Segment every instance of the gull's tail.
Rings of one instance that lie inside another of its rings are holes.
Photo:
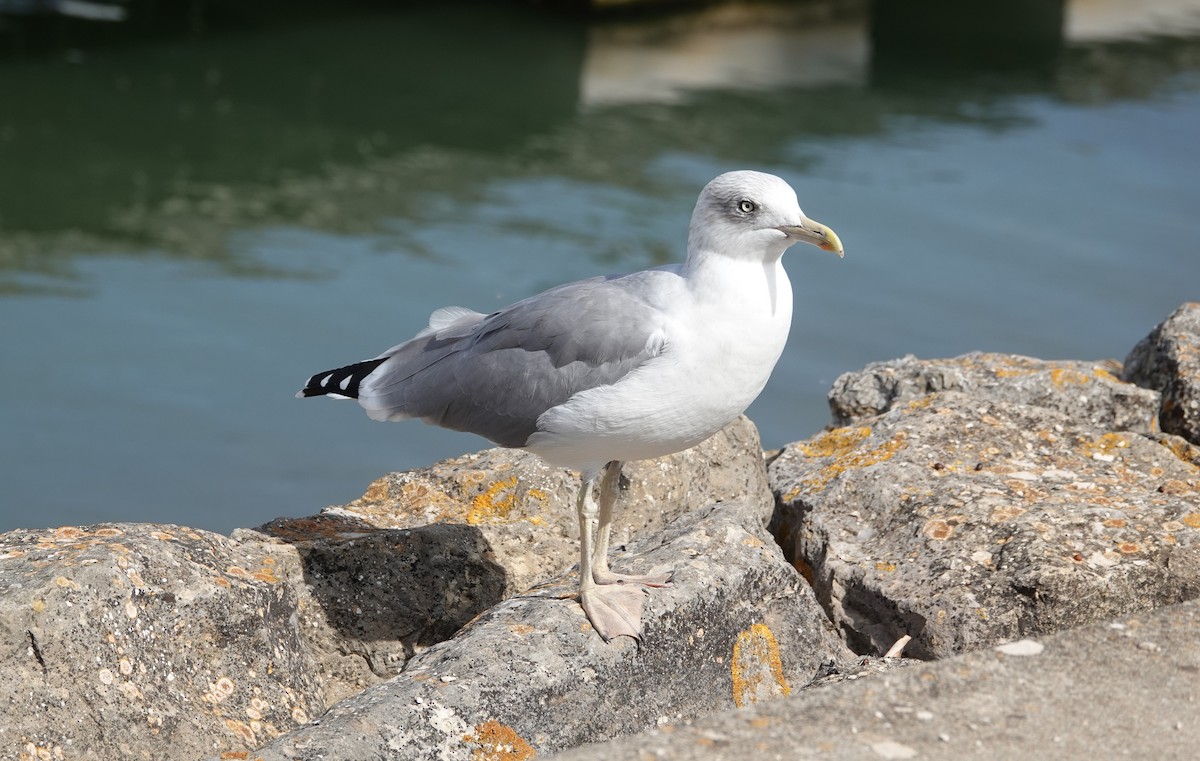
[[[381,357],[318,373],[309,378],[302,390],[296,394],[297,398],[302,398],[327,395],[333,398],[350,399],[358,399],[360,383],[388,358]]]

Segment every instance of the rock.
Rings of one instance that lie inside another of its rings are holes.
[[[317,520],[380,528],[405,528],[441,523],[472,525],[490,549],[492,559],[504,569],[505,597],[559,574],[578,562],[578,524],[574,508],[580,481],[578,473],[548,465],[534,455],[518,450],[494,448],[437,463],[427,468],[389,474],[372,483],[362,498],[347,505],[325,509]],[[678,516],[717,500],[744,499],[762,506],[764,524],[770,517],[771,496],[757,430],[744,415],[698,447],[663,458],[625,464],[621,481],[622,491],[611,541],[616,548],[633,538],[652,534]],[[277,520],[260,529],[267,534],[302,541],[316,526],[311,518]]]
[[[920,360],[910,355],[900,359],[870,364],[862,370],[844,374],[838,378],[829,394],[829,403],[836,424],[843,426],[884,413],[897,405],[913,401],[935,392],[960,391],[982,401],[1006,401],[1045,407],[1070,415],[1082,424],[1114,431],[1151,431],[1159,402],[1158,394],[1121,381],[1113,375],[1115,362],[1047,361],[1015,355],[972,353],[954,359]]]
[[[1016,637],[1042,634],[1101,619],[1191,599],[1200,593],[1200,451],[1176,436],[1096,429],[1088,418],[997,398],[947,391],[892,404],[888,412],[786,447],[768,469],[781,508],[774,524],[788,554],[808,570],[823,603],[856,652],[883,652],[904,633],[914,637],[905,653],[923,659],[945,657]]]
[[[1162,431],[1179,435],[1195,444],[1200,444],[1200,302],[1184,303],[1145,338],[1135,346],[1126,359],[1122,379],[1161,392],[1161,407],[1159,413],[1159,422]]]
[[[1192,602],[1042,638],[1014,642],[1003,650],[990,648],[935,663],[924,664],[831,687],[811,689],[777,701],[671,723],[641,735],[596,744],[551,756],[554,761],[611,761],[615,759],[654,759],[658,761],[723,761],[733,758],[774,759],[1008,759],[1017,758],[1094,759],[1098,749],[1114,749],[1133,757],[1163,759],[1194,758],[1200,741],[1200,722],[1195,721],[1195,706],[1200,700],[1200,681],[1195,677],[1200,659],[1200,604]]]
[[[254,757],[269,761],[288,759],[425,759],[524,758],[651,727],[662,721],[781,696],[809,680],[823,661],[841,661],[847,654],[806,586],[762,527],[762,505],[742,500],[702,508],[681,517],[656,535],[643,538],[619,565],[637,572],[666,567],[675,570],[673,587],[654,590],[647,600],[643,643],[620,637],[607,645],[594,633],[572,595],[577,580],[571,576],[494,606],[454,637],[412,658],[401,675],[339,703],[319,720],[257,750]]]
[[[463,625],[505,597],[506,571],[494,562],[492,549],[478,527],[442,523],[405,529],[382,529],[345,516],[325,515],[312,518],[286,521],[267,537],[256,531],[235,531],[235,536],[248,545],[256,545],[278,558],[277,568],[300,602],[299,624],[303,639],[324,688],[327,706],[398,673],[412,655],[454,635]]]
[[[261,529],[235,531],[232,538],[174,526],[120,525],[13,532],[0,536],[0,627],[10,648],[0,657],[0,697],[11,720],[0,724],[0,748],[19,748],[32,759],[56,752],[79,758],[198,758],[219,751],[233,758],[322,713],[329,705],[398,674],[411,657],[454,635],[462,626],[506,597],[563,572],[578,560],[574,503],[579,477],[512,450],[490,450],[408,473],[387,475],[356,502],[309,518],[276,520]],[[716,499],[739,499],[744,514],[764,525],[773,507],[756,430],[744,418],[689,453],[628,466],[613,542],[638,534],[651,536],[672,518]],[[613,564],[623,564],[619,546]]]
[[[4,705],[0,736],[3,757],[36,759],[199,758],[214,751],[250,749],[320,714],[325,708],[325,693],[315,665],[303,646],[296,590],[283,582],[274,557],[216,534],[168,525],[124,524],[36,531],[18,530],[0,536],[0,705]]]

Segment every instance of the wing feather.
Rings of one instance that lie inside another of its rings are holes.
[[[668,272],[655,270],[624,276],[591,279],[561,286],[487,315],[456,307],[438,310],[431,316],[429,329],[380,356],[387,359],[360,385],[359,401],[374,419],[420,418],[443,427],[476,433],[504,446],[523,446],[536,428],[538,416],[583,390],[613,384],[662,351],[663,314],[644,296],[650,290],[642,286],[653,278],[678,277]]]

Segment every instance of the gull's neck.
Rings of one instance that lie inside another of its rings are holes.
[[[690,247],[688,257],[682,268],[681,273],[693,294],[700,299],[708,301],[764,301],[769,307],[771,314],[776,314],[782,305],[781,290],[787,289],[787,307],[790,318],[791,285],[780,261],[786,246],[781,246],[778,252],[771,251],[762,257],[737,257],[697,247]]]

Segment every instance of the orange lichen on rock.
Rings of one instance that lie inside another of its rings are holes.
[[[281,582],[281,579],[277,577],[271,569],[266,567],[265,566],[252,574],[255,579],[272,584],[277,584]]]
[[[1067,384],[1082,385],[1089,383],[1092,379],[1092,377],[1076,370],[1068,368],[1062,368],[1056,367],[1051,370],[1051,380],[1054,385],[1060,387]]]
[[[475,726],[474,731],[464,736],[462,741],[478,746],[472,753],[472,761],[523,761],[537,757],[536,751],[510,727],[495,720],[489,720]]]
[[[797,486],[784,495],[784,501],[790,501],[804,491],[819,491],[844,472],[873,465],[890,459],[905,445],[906,435],[902,432],[878,447],[861,452],[856,447],[871,435],[872,431],[868,426],[839,428],[826,432],[810,443],[801,443],[796,446],[808,457],[831,457],[834,461],[823,467],[812,477],[804,480]]]
[[[866,426],[850,427],[836,428],[822,434],[810,443],[800,442],[797,447],[809,457],[840,457],[850,453],[857,444],[871,435],[871,428]]]
[[[370,502],[377,502],[385,500],[390,496],[390,492],[388,479],[384,477],[375,480],[369,485],[360,499],[361,501]]]
[[[996,508],[990,515],[990,520],[994,522],[1001,522],[1014,519],[1027,512],[1026,508],[1013,505],[1007,505]]]
[[[506,520],[514,507],[516,499],[515,491],[518,481],[516,475],[494,482],[491,486],[473,499],[471,507],[466,517],[467,524],[474,525],[500,520]]]
[[[1118,450],[1127,448],[1131,445],[1125,435],[1118,433],[1106,433],[1092,440],[1080,438],[1080,447],[1083,453],[1088,456],[1111,456]]]
[[[739,634],[734,646],[731,664],[733,699],[736,706],[741,707],[777,697],[789,695],[791,690],[784,676],[778,643],[770,629],[765,624],[757,623]]]
[[[922,529],[922,533],[931,539],[938,541],[944,541],[950,538],[954,532],[954,527],[942,519],[932,519],[927,521]]]
[[[1200,467],[1200,448],[1181,438],[1175,437],[1164,437],[1157,442],[1167,448],[1178,459],[1193,466]]]

